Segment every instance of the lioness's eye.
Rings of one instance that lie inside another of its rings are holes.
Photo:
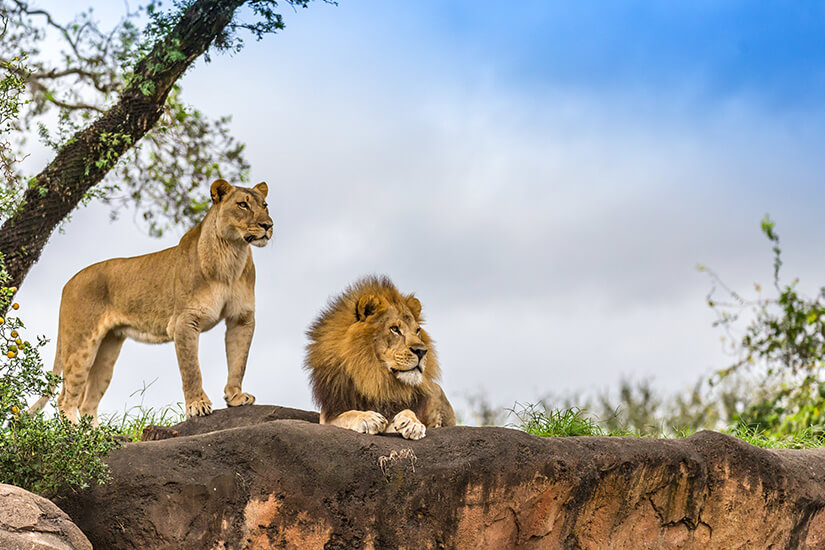
[[[390,331],[398,335],[401,335],[401,332],[398,326],[392,326],[391,328],[390,326]]]
[[[237,203],[239,207],[243,209],[247,209],[249,208],[248,203],[244,201],[245,202],[241,202]]]
[[[421,329],[419,326],[416,331],[416,334],[420,334],[421,330]]]
[[[268,205],[265,201],[263,204],[263,208],[268,208]]]

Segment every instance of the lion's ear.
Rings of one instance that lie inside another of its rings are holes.
[[[220,202],[227,193],[232,190],[232,185],[226,181],[222,179],[218,179],[213,182],[211,186],[210,193],[213,202],[216,203]]]
[[[407,305],[416,319],[419,319],[422,309],[421,303],[418,299],[413,296],[409,296],[406,301]]]
[[[265,199],[268,193],[268,186],[266,182],[262,182],[256,185],[255,185],[253,189],[260,193],[263,197]]]
[[[358,301],[356,307],[356,317],[358,321],[362,321],[371,315],[374,315],[383,311],[386,307],[386,302],[381,297],[373,295],[364,295]]]

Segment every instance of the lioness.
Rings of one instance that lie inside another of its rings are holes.
[[[413,294],[402,295],[388,278],[366,277],[351,286],[331,302],[310,327],[305,366],[309,371],[315,400],[321,408],[320,422],[365,433],[398,433],[404,438],[417,440],[425,436],[427,427],[453,426],[456,422],[453,409],[436,380],[441,374],[430,335],[422,328],[421,303]]]
[[[92,265],[77,273],[64,287],[61,301],[56,355],[53,372],[65,376],[57,407],[74,423],[79,415],[90,415],[97,424],[97,407],[110,382],[114,365],[126,337],[151,344],[174,341],[183,384],[186,414],[191,417],[210,414],[212,405],[203,388],[197,354],[199,335],[225,319],[228,377],[223,396],[228,406],[253,404],[255,398],[241,389],[254,327],[254,294],[255,270],[249,245],[264,246],[273,235],[273,225],[265,200],[269,187],[263,182],[250,189],[234,186],[219,178],[211,186],[212,205],[203,220],[183,236],[178,245],[161,251],[131,258],[115,258]],[[41,408],[46,401],[44,396],[31,409]]]

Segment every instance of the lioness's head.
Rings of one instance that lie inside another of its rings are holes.
[[[334,299],[315,321],[307,333],[310,341],[307,347],[306,367],[310,370],[316,400],[324,407],[330,402],[351,401],[348,397],[351,387],[359,394],[351,399],[365,399],[371,403],[409,402],[416,396],[430,391],[433,381],[439,379],[440,371],[433,343],[429,335],[422,327],[421,302],[411,294],[402,294],[387,277],[366,277],[355,283]]]
[[[213,203],[213,208],[217,208],[217,224],[222,237],[231,241],[237,241],[242,240],[252,245],[260,247],[265,246],[273,234],[273,221],[269,215],[265,199],[268,192],[268,187],[266,183],[262,182],[251,188],[234,186],[219,178],[211,185],[211,196]]]

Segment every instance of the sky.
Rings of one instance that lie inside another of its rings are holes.
[[[773,257],[758,224],[767,212],[777,221],[788,278],[799,277],[801,288],[813,293],[825,280],[823,201],[825,197],[825,5],[812,2],[606,2],[368,1],[342,0],[337,6],[315,2],[307,9],[283,8],[286,30],[257,42],[250,37],[241,53],[200,60],[182,79],[184,99],[210,116],[232,115],[232,133],[246,144],[252,182],[268,181],[276,238],[267,248],[253,250],[257,269],[257,326],[244,386],[262,403],[313,409],[303,361],[306,329],[325,302],[365,273],[388,274],[404,292],[416,292],[440,356],[445,392],[462,412],[470,395],[485,395],[492,404],[504,406],[616,387],[621,378],[648,379],[665,392],[681,391],[730,363],[704,298],[712,285],[696,264],[711,266],[731,287],[746,293],[757,283],[770,284]],[[79,269],[106,258],[141,254],[175,245],[182,231],[153,240],[127,215],[110,224],[106,207],[94,204],[76,212],[61,234],[55,234],[17,296],[30,332],[52,338],[42,354],[51,367],[61,287]],[[100,411],[117,412],[141,402],[158,407],[183,400],[173,344],[157,346],[126,342]],[[207,393],[219,407],[226,374],[222,325],[201,336],[200,359]],[[121,4],[98,2],[95,11],[104,22],[123,13]],[[66,3],[34,2],[66,20],[73,14]],[[37,150],[27,162],[34,172],[49,158]]]

